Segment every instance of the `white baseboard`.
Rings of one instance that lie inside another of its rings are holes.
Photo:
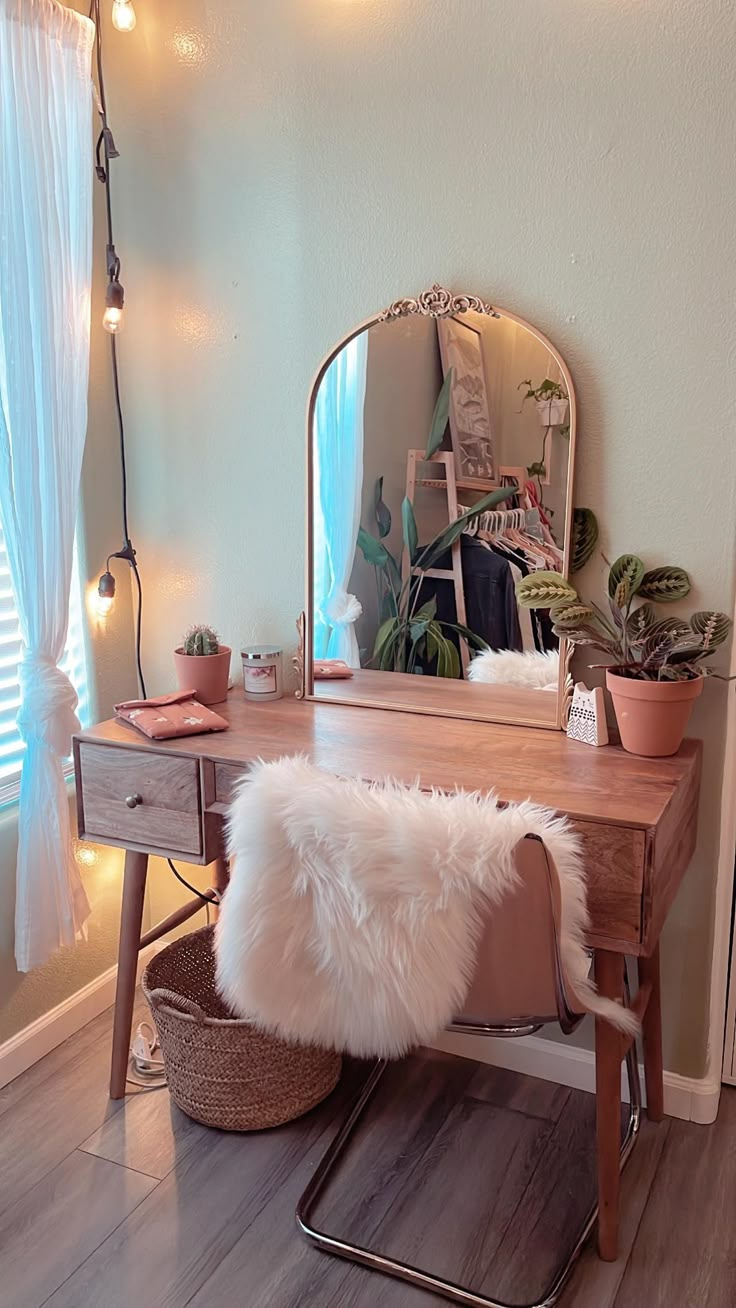
[[[445,1033],[433,1047],[454,1054],[590,1092],[595,1091],[595,1064],[593,1052],[573,1045],[532,1036],[521,1039],[495,1039],[462,1034]],[[105,1010],[114,1000],[117,967],[115,965],[0,1046],[0,1088],[6,1085]],[[664,1103],[668,1115],[706,1125],[712,1123],[717,1116],[721,1087],[719,1081],[693,1079],[664,1071]],[[161,940],[140,952],[138,964],[139,978],[150,958],[166,944]],[[622,1070],[622,1096],[628,1098],[625,1076]]]
[[[117,966],[113,966],[60,1004],[0,1045],[0,1088],[6,1085],[114,1003]],[[166,941],[157,941],[139,953],[138,979],[154,954],[164,947]]]
[[[593,1052],[576,1046],[536,1037],[512,1039],[491,1038],[447,1032],[434,1044],[435,1048],[454,1054],[590,1092],[595,1092],[595,1060]],[[664,1071],[664,1104],[667,1115],[706,1125],[712,1123],[717,1116],[721,1087],[720,1082],[688,1078]],[[628,1101],[628,1088],[622,1067],[622,1096]]]

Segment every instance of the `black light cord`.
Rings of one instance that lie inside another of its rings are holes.
[[[143,700],[147,698],[145,682],[142,666],[141,643],[143,607],[143,594],[141,578],[137,564],[134,560],[131,565],[137,588],[138,595],[135,628],[135,644],[137,672]]]
[[[119,439],[119,450],[121,473],[121,504],[124,541],[123,548],[107,557],[107,571],[112,558],[120,558],[127,561],[133,573],[137,590],[137,599],[135,623],[135,650],[137,674],[142,699],[148,698],[142,664],[142,649],[143,587],[134,549],[130,539],[128,517],[128,492],[125,427],[120,387],[116,336],[111,332],[110,339],[112,380],[115,410]],[[96,26],[96,65],[102,129],[97,141],[95,153],[97,176],[105,188],[107,231],[107,272],[109,281],[119,281],[120,261],[115,250],[110,175],[110,159],[119,156],[107,120],[107,107],[103,65],[103,39],[100,12],[100,0],[91,0],[89,14]],[[205,894],[193,886],[182,876],[171,859],[167,859],[168,866],[178,881],[206,905],[219,902],[217,891],[210,889]]]
[[[130,541],[128,522],[128,497],[127,470],[124,421],[120,392],[119,375],[117,353],[117,343],[115,335],[111,334],[110,338],[113,387],[119,435],[119,443],[121,474],[121,491],[123,530],[126,544]],[[109,193],[109,184],[105,188]]]
[[[100,11],[100,0],[91,0],[89,15],[94,18],[96,29],[96,64],[100,115],[102,127],[96,146],[96,175],[105,187],[107,234],[107,272],[109,281],[119,281],[120,261],[115,250],[110,172],[110,160],[119,156],[108,123],[103,54],[103,36]],[[121,558],[128,562],[134,574],[138,594],[135,628],[136,666],[141,696],[146,699],[147,695],[141,655],[143,598],[141,578],[136,560],[136,553],[130,538],[128,514],[128,493],[125,427],[121,397],[116,336],[110,333],[111,368],[115,411],[118,433],[121,476],[121,499],[123,534],[123,547],[108,558],[108,572],[111,558]]]
[[[212,888],[205,892],[200,891],[186,880],[178,870],[171,859],[169,858],[167,862],[176,879],[186,888],[207,905],[211,904],[216,905],[221,901],[218,892]]]

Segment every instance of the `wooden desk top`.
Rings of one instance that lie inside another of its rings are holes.
[[[289,699],[260,704],[245,700],[242,690],[233,689],[224,705],[213,706],[231,721],[227,732],[154,742],[119,720],[109,720],[80,733],[76,740],[241,765],[258,758],[271,760],[286,754],[303,753],[324,770],[371,779],[392,776],[408,784],[417,780],[424,787],[495,791],[503,801],[517,802],[528,798],[580,820],[652,830],[661,823],[674,796],[697,786],[702,742],[688,739],[674,758],[648,759],[627,754],[618,747],[595,748],[571,741],[560,732]]]

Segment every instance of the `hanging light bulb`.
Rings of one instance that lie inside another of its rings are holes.
[[[97,611],[100,616],[106,616],[111,610],[114,604],[115,592],[115,579],[108,569],[99,579],[96,604]]]
[[[112,18],[113,26],[118,30],[122,32],[127,32],[132,31],[136,24],[136,14],[131,0],[113,0],[112,13]]]
[[[124,291],[120,282],[114,277],[108,284],[106,295],[106,307],[103,318],[103,326],[109,333],[116,334],[122,329],[123,323]]]

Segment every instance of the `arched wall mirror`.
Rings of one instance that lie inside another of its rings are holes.
[[[569,571],[576,422],[574,387],[567,365],[550,341],[531,324],[472,295],[455,295],[436,286],[415,300],[401,300],[355,328],[334,348],[317,373],[308,405],[308,554],[303,693],[310,698],[450,716],[559,728],[563,723],[569,683],[567,643],[559,641],[546,614],[518,606],[515,587],[520,578],[538,570]]]

